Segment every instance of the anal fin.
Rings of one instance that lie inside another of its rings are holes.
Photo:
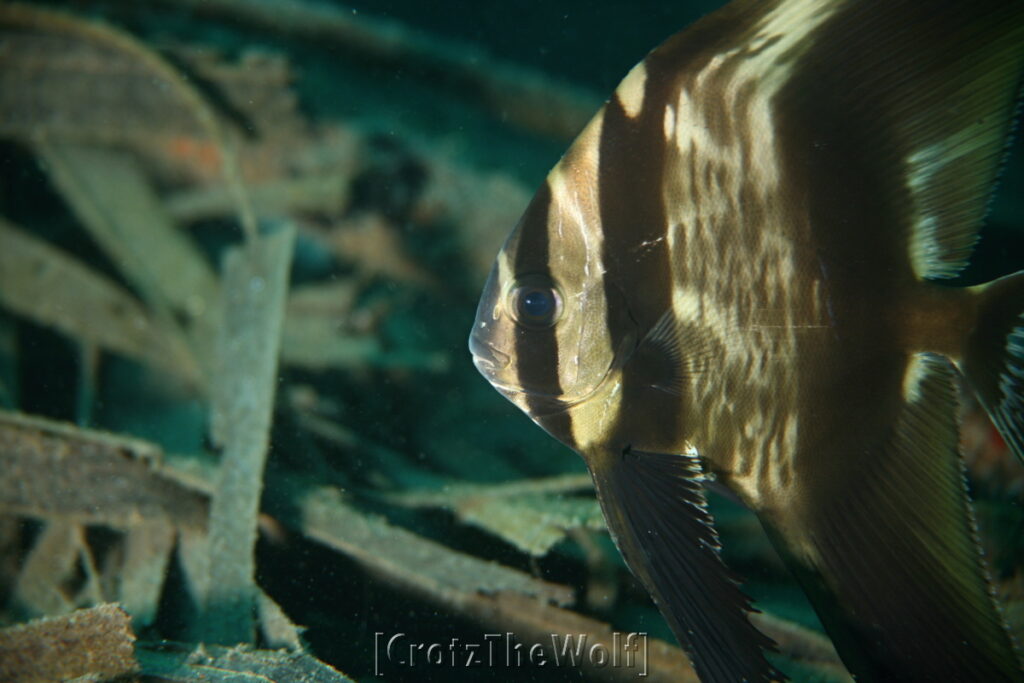
[[[747,616],[752,609],[737,580],[720,558],[718,538],[704,496],[702,467],[696,454],[671,455],[631,451],[624,453],[603,452],[587,458],[609,528],[630,569],[648,589],[683,648],[687,651],[701,680],[707,683],[786,680],[765,658],[764,649],[773,647],[773,642],[754,627]]]
[[[836,424],[826,426],[820,433],[842,435],[831,442],[820,442],[821,451],[803,453],[804,477],[815,486],[805,490],[799,505],[762,516],[770,536],[805,588],[845,664],[860,681],[1023,681],[1024,677],[1016,652],[994,599],[978,543],[958,447],[955,372],[943,357],[920,353],[906,362],[902,382],[879,383],[902,394],[878,402],[861,415],[855,406],[835,415]]]

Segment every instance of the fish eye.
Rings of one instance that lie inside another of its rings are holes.
[[[509,299],[509,308],[515,321],[526,328],[542,328],[549,327],[557,321],[562,311],[562,300],[556,288],[550,284],[536,283],[522,283],[510,290]]]

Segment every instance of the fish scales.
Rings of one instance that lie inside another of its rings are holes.
[[[653,117],[662,117],[665,148],[662,201],[666,209],[664,232],[672,270],[672,309],[676,318],[701,328],[701,335],[714,341],[718,350],[715,371],[727,384],[743,389],[723,392],[716,382],[691,383],[688,404],[701,407],[703,425],[693,430],[692,440],[705,445],[700,452],[716,471],[756,504],[766,491],[780,491],[779,482],[793,480],[791,456],[799,427],[794,390],[799,384],[797,337],[813,349],[829,326],[822,314],[820,276],[806,274],[796,266],[805,258],[798,252],[811,242],[808,219],[804,208],[776,191],[785,173],[774,145],[771,101],[784,79],[763,77],[793,59],[800,36],[779,34],[792,12],[780,17],[768,16],[754,28],[749,46],[708,55],[704,66],[675,79],[661,98],[644,98],[632,74],[643,73],[644,83],[657,67],[638,66],[615,93],[630,118],[637,119],[649,108]],[[813,20],[803,26],[807,35],[828,15],[829,3],[819,2],[801,11]],[[727,244],[745,243],[745,250],[728,249]]]

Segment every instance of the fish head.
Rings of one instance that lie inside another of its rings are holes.
[[[566,412],[595,396],[612,381],[635,338],[635,327],[619,285],[604,278],[599,205],[594,192],[596,136],[593,123],[551,172],[497,256],[481,298],[468,344],[477,368],[493,386],[556,438],[575,448],[564,418]]]

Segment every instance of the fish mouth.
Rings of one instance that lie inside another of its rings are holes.
[[[502,372],[512,364],[512,358],[475,334],[469,338],[469,348],[475,366],[496,391],[528,413],[535,419],[539,419],[563,412],[570,407],[560,397],[532,392],[521,387],[504,382],[500,379]]]
[[[496,349],[491,345],[474,334],[469,337],[469,348],[474,364],[480,373],[491,381],[497,373],[508,367],[511,363],[511,356]]]
[[[492,386],[496,390],[506,398],[525,411],[536,421],[566,412],[573,407],[588,400],[602,390],[621,365],[621,359],[628,358],[630,349],[634,344],[632,337],[625,338],[614,356],[613,361],[594,385],[575,395],[558,395],[529,390],[521,386],[505,383],[500,378],[502,372],[512,364],[511,356],[497,349],[476,335],[471,335],[469,345],[474,364],[478,370]]]

